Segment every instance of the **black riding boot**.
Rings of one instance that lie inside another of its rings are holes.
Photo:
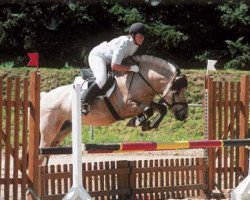
[[[96,97],[99,94],[100,90],[99,86],[95,83],[93,83],[83,95],[81,99],[82,104],[81,107],[81,111],[82,115],[87,115],[90,109],[90,105]]]

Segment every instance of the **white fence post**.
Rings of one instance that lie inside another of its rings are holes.
[[[82,182],[82,154],[81,156],[82,148],[82,135],[81,114],[81,84],[78,80],[78,78],[76,78],[74,84],[73,83],[72,100],[72,140],[73,162],[73,184],[71,189],[66,195],[63,199],[64,200],[90,200],[92,199],[90,195],[88,193],[83,187]]]

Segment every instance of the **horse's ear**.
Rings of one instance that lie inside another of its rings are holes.
[[[173,82],[173,84],[171,88],[172,91],[177,91],[185,87],[186,89],[188,85],[188,83],[187,79],[185,75],[181,75],[181,76],[176,77]]]

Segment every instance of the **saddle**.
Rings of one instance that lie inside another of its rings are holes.
[[[111,103],[108,98],[113,92],[115,88],[115,77],[113,73],[110,68],[110,70],[108,70],[108,75],[106,83],[102,89],[100,90],[98,96],[97,94],[97,98],[99,98],[103,99],[110,111],[113,116],[116,120],[122,120],[122,119],[116,111],[112,104]],[[82,94],[94,83],[96,79],[91,69],[81,69],[81,76],[83,83],[82,82],[82,87],[81,89],[83,93]]]
[[[109,97],[112,93],[114,91],[115,85],[115,77],[112,71],[108,71],[108,79],[106,83],[102,89],[100,91],[98,97],[102,97],[105,96]],[[83,80],[82,90],[83,92],[87,89],[95,82],[96,78],[95,78],[93,73],[91,69],[89,68],[87,69],[81,69],[81,77]]]

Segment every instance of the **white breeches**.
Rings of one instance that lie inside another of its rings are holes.
[[[107,80],[107,65],[104,59],[98,56],[91,54],[90,54],[88,58],[89,63],[90,67],[91,68],[93,72],[95,77],[96,77],[96,82],[100,89],[104,86]]]

